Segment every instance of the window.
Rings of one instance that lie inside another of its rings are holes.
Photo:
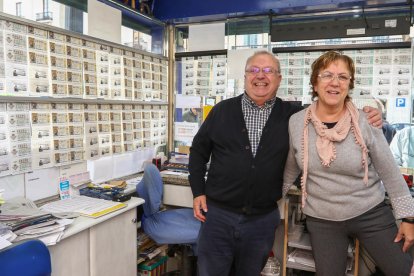
[[[139,30],[135,29],[136,25],[133,26],[128,24],[123,24],[121,27],[121,40],[122,44],[131,47],[145,51],[150,52],[152,52],[153,43],[152,40],[151,30],[145,30],[141,29]]]
[[[49,12],[49,0],[43,0],[43,11],[44,13]]]
[[[22,7],[22,2],[17,2],[16,5],[16,16],[17,16],[21,17],[22,15],[22,9],[21,5]]]

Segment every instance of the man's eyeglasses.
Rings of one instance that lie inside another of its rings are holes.
[[[245,72],[252,75],[256,75],[260,73],[260,71],[264,73],[262,74],[269,75],[273,75],[271,74],[279,73],[278,70],[275,69],[271,67],[267,67],[261,68],[253,66],[246,69]]]
[[[327,72],[328,73],[319,74],[318,77],[322,80],[320,81],[325,82],[327,83],[332,81],[335,79],[336,79],[341,83],[347,83],[353,78],[350,76],[345,74],[335,75],[331,73]]]

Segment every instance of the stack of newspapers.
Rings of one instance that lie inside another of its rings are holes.
[[[2,231],[0,233],[0,242],[16,242],[28,239],[38,239],[42,241],[47,245],[53,245],[60,241],[60,240],[63,235],[65,227],[73,221],[72,219],[62,219],[41,210],[31,201],[21,197],[8,200],[0,208],[0,223]]]

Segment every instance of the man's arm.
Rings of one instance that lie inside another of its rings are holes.
[[[374,126],[372,127],[382,128],[383,123],[381,111],[377,108],[376,108],[369,106],[364,106],[362,110],[366,113],[367,119],[370,125]],[[297,108],[299,109],[298,110],[292,113],[295,113],[305,108],[302,106]]]
[[[204,195],[200,195],[202,196],[195,197],[193,201],[193,207],[194,217],[200,221],[203,222],[205,222],[206,218],[204,212],[205,214],[208,210],[206,200],[206,196]]]
[[[195,197],[199,196],[204,194],[205,178],[206,173],[207,169],[207,164],[210,158],[212,147],[212,142],[210,139],[206,130],[206,122],[204,122],[194,138],[192,144],[190,148],[189,165],[189,180],[193,195]]]
[[[207,169],[207,164],[210,159],[213,143],[209,136],[211,126],[213,125],[213,118],[214,108],[213,108],[201,126],[194,138],[190,149],[189,164],[189,180],[193,195],[193,209],[195,218],[203,222],[206,220],[203,212],[207,212],[207,208],[205,192],[205,186],[206,182],[205,177]]]

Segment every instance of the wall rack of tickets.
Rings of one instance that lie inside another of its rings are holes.
[[[354,99],[365,99],[374,97],[379,98],[402,97],[411,97],[412,53],[411,48],[396,48],[394,49],[378,49],[344,50],[343,53],[349,56],[354,60],[356,69],[355,76],[355,88],[350,92],[350,96]],[[312,62],[324,52],[322,51],[305,52],[277,53],[276,55],[279,59],[281,66],[282,82],[278,90],[278,96],[285,98],[297,97],[299,99],[311,97],[311,91],[309,86]]]
[[[150,147],[165,146],[167,139],[167,125],[168,67],[166,57],[143,52],[124,46],[25,20],[21,20],[7,15],[0,15],[0,176],[22,173],[36,169],[62,165]]]
[[[84,104],[31,102],[33,103],[0,103],[0,176],[12,174],[17,174],[37,169],[68,164],[85,160],[96,159],[106,156],[128,152],[145,148],[166,145],[167,129],[167,106],[163,105],[111,104]]]
[[[134,49],[127,50],[73,36],[45,30],[39,28],[5,20],[0,19],[0,96],[27,96],[42,97],[94,99],[130,100],[139,101],[167,101],[168,91],[167,87],[168,67],[166,59],[131,51]]]
[[[226,96],[227,80],[227,55],[222,54],[220,55],[209,55],[193,57],[181,57],[181,75],[177,77],[178,81],[181,85],[181,94],[184,96]]]

